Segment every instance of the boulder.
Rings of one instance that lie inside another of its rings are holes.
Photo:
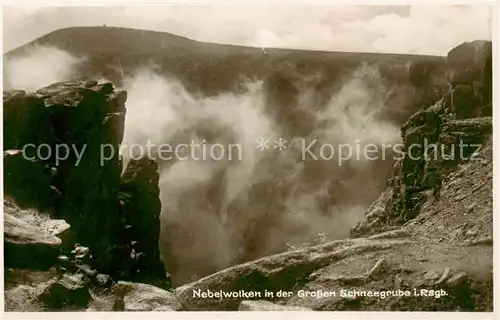
[[[189,311],[199,311],[220,310],[233,311],[237,310],[241,301],[251,298],[263,298],[266,290],[270,292],[287,291],[292,291],[308,282],[311,274],[315,271],[325,267],[331,263],[350,255],[367,251],[378,251],[404,244],[399,242],[392,242],[382,243],[378,242],[368,243],[348,240],[344,242],[339,241],[313,247],[270,256],[223,270],[191,283],[177,288],[175,294],[183,306]],[[230,294],[229,298],[222,296]]]
[[[65,220],[59,219],[49,219],[51,220],[46,220],[42,222],[41,226],[46,232],[59,238],[62,240],[62,250],[66,250],[70,249],[73,245],[74,240],[73,237],[71,227]]]
[[[71,226],[64,220],[59,219],[52,219],[43,222],[42,226],[49,234],[62,238],[67,234],[70,229]]]
[[[428,203],[440,195],[443,183],[450,179],[461,166],[475,160],[478,152],[485,163],[489,163],[491,159],[491,149],[483,148],[491,140],[492,128],[492,117],[478,117],[458,120],[444,119],[440,121],[438,135],[432,140],[427,140],[427,146],[434,146],[429,149],[426,159],[423,152],[417,155],[413,154],[414,159],[408,159],[408,156],[396,165],[397,169],[394,173],[388,188],[365,213],[365,219],[354,226],[351,230],[351,237],[359,237],[381,232],[386,228],[392,226],[400,226],[421,215],[422,211],[421,205]],[[425,142],[421,137],[425,135],[425,129],[419,127],[417,137],[413,144],[418,144],[422,151],[425,146]],[[474,162],[474,166],[483,166]]]
[[[64,275],[63,277],[57,280],[49,282],[45,289],[39,297],[40,301],[49,309],[60,309],[66,307],[86,307],[92,299],[87,286],[83,279],[83,277],[75,275]]]
[[[105,287],[110,287],[113,281],[109,275],[101,274],[97,274],[96,279],[96,283],[98,286]]]
[[[44,311],[47,309],[40,306],[41,303],[37,301],[37,297],[42,294],[43,290],[45,289],[45,285],[29,285],[21,284],[12,288],[6,289],[4,293],[5,301],[5,311],[20,312],[35,312]]]
[[[76,266],[78,272],[85,276],[87,279],[91,280],[95,280],[95,279],[97,275],[97,271],[91,268],[89,265],[83,264],[84,265],[80,265]]]
[[[9,201],[4,201],[4,242],[5,266],[11,266],[33,268],[47,268],[55,264],[56,260],[60,253],[61,249],[62,240],[51,233],[42,227],[38,217],[37,213],[27,210],[22,210],[13,203]]]
[[[91,259],[91,256],[89,248],[78,244],[75,244],[75,245],[74,249],[70,252],[71,254],[72,262],[76,265],[81,265],[90,263]]]
[[[173,293],[148,284],[119,281],[115,288],[115,299],[114,310],[119,311],[177,311],[182,309],[182,307],[176,298]]]
[[[493,238],[493,205],[492,144],[491,139],[483,142],[481,148],[472,160],[458,165],[457,169],[450,172],[444,180],[440,189],[439,196],[432,199],[428,199],[423,203],[419,214],[416,219],[409,221],[405,229],[439,242],[443,245],[447,243],[467,245],[474,244],[493,246],[488,240]]]

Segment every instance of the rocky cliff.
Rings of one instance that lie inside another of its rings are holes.
[[[125,220],[128,241],[125,253],[134,253],[133,275],[133,279],[141,281],[147,280],[156,282],[160,279],[164,278],[165,274],[163,263],[160,259],[159,244],[159,239],[160,229],[159,218],[161,210],[161,203],[159,197],[159,181],[158,166],[156,162],[145,157],[138,160],[131,160],[122,176],[119,195],[120,203],[120,211]],[[121,261],[117,261],[113,264],[120,265]]]
[[[170,291],[145,284],[113,280],[154,281],[146,276],[163,277],[158,251],[159,209],[157,164],[147,159],[131,161],[124,172],[117,155],[107,156],[110,160],[101,166],[96,155],[100,144],[117,147],[123,133],[124,93],[116,92],[110,83],[70,82],[55,84],[32,94],[16,91],[4,94],[5,150],[5,187],[6,309],[11,310],[167,311],[182,310],[302,310],[489,311],[493,310],[492,203],[491,42],[464,43],[450,52],[445,65],[426,62],[414,65],[410,72],[411,81],[423,94],[416,107],[418,111],[406,121],[401,130],[403,157],[396,161],[386,189],[367,211],[364,221],[354,226],[348,239],[333,241],[264,257],[224,269]],[[82,158],[75,152],[59,163],[54,156],[27,159],[20,150],[27,142],[37,146],[45,143],[54,149],[61,143],[74,144],[77,151],[89,144]],[[286,93],[277,96],[287,99]]]
[[[119,149],[124,129],[126,92],[115,90],[111,83],[91,81],[77,82],[60,82],[43,88],[34,93],[27,93],[23,91],[4,92],[4,150],[6,226],[4,241],[6,248],[5,265],[15,267],[46,268],[55,265],[57,256],[69,256],[74,246],[89,247],[88,260],[82,265],[117,278],[150,278],[161,279],[165,276],[158,254],[158,235],[160,207],[156,164],[139,160],[128,167],[122,179],[122,162],[119,156]],[[61,221],[71,226],[63,239],[58,239],[56,234],[49,230],[50,237],[45,240],[46,224],[54,221]]]
[[[492,95],[491,42],[476,41],[463,44],[450,51],[447,62],[447,71],[450,90],[434,104],[415,113],[404,125],[401,130],[405,157],[394,164],[394,172],[388,183],[388,188],[367,212],[365,221],[352,228],[352,236],[358,236],[372,234],[394,226],[402,225],[419,216],[423,205],[440,200],[442,187],[449,179],[449,175],[467,163],[481,161],[478,157],[479,152],[491,152],[492,118]],[[491,205],[491,200],[486,203]]]

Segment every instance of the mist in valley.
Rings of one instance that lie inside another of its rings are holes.
[[[372,144],[379,146],[398,143],[400,138],[401,113],[407,114],[415,91],[407,80],[388,85],[378,64],[366,64],[338,77],[333,85],[319,91],[318,86],[326,75],[320,72],[309,76],[276,72],[262,79],[240,79],[245,90],[209,96],[189,92],[178,79],[166,77],[149,63],[125,74],[120,88],[128,91],[125,131],[122,147],[124,167],[135,154],[130,146],[171,145],[198,143],[209,147],[217,144],[222,146],[237,145],[238,149],[219,160],[194,158],[159,160],[160,196],[162,204],[160,246],[163,261],[176,286],[235,264],[306,245],[347,237],[352,226],[362,218],[367,207],[385,188],[385,183],[393,164],[392,158],[370,160],[357,153],[340,164],[336,155],[331,160],[303,158],[300,142],[318,140],[311,152],[319,155],[319,145],[326,144],[336,147],[342,144],[351,146],[353,150]],[[74,79],[77,69],[86,61],[56,48],[38,46],[27,54],[4,61],[5,87],[32,91],[54,82]],[[273,147],[279,138],[286,140],[287,148],[281,151]],[[270,147],[260,151],[256,142],[261,139],[267,140]],[[406,75],[409,64],[398,66]]]

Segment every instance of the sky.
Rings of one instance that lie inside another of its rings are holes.
[[[163,6],[93,7],[37,7],[29,6],[3,7],[3,53],[13,49],[57,29],[74,26],[84,26],[105,25],[169,32],[201,41],[242,45],[334,51],[375,52],[444,55],[452,48],[461,43],[478,39],[491,40],[491,11],[489,6],[483,4],[464,6],[425,5],[399,6],[336,5],[324,6],[285,5],[208,6],[196,5],[183,6],[167,5]]]

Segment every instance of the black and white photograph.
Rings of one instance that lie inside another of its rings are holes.
[[[5,312],[135,312],[168,313],[199,311],[241,311],[340,312],[352,311],[494,313],[493,110],[498,107],[493,69],[497,67],[496,2],[363,3],[298,1],[228,1],[131,3],[40,2],[14,1],[2,5],[3,31],[3,308]]]

